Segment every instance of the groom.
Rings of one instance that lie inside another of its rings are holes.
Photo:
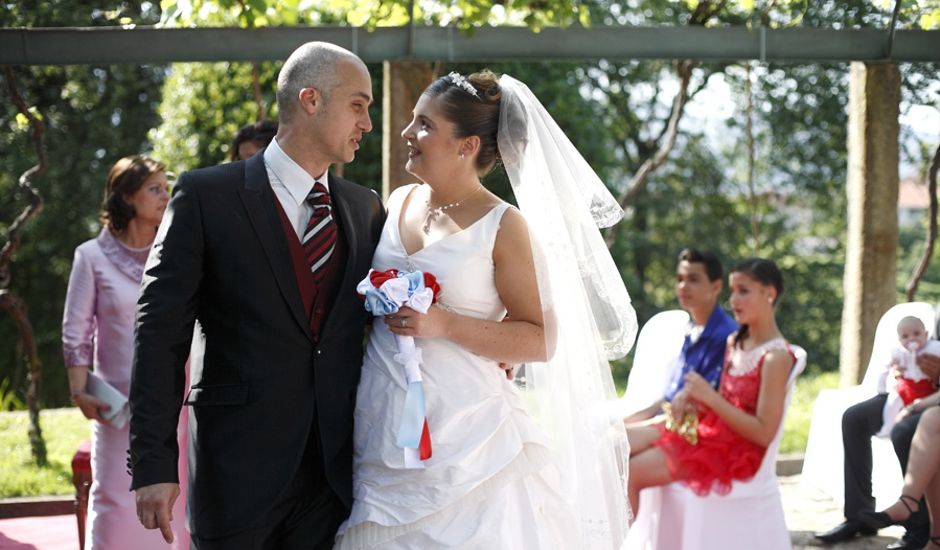
[[[280,126],[276,137],[264,152],[248,160],[187,172],[180,177],[148,262],[137,314],[135,357],[131,387],[130,464],[140,521],[148,529],[160,528],[169,542],[172,505],[178,494],[176,428],[181,404],[190,405],[189,526],[197,549],[331,548],[336,529],[346,517],[352,501],[351,486],[353,408],[362,357],[362,338],[367,316],[354,287],[367,274],[386,214],[376,193],[327,173],[330,164],[352,162],[363,134],[370,131],[371,80],[364,62],[347,50],[325,43],[310,42],[294,51],[280,70],[277,87]],[[183,403],[186,358],[197,318],[206,334],[204,365],[191,373],[192,388]]]

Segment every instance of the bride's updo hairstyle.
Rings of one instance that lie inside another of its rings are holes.
[[[487,69],[465,77],[453,72],[438,79],[431,84],[424,93],[437,98],[443,115],[455,126],[455,137],[460,138],[479,136],[480,146],[476,162],[476,167],[479,174],[486,174],[501,160],[497,144],[497,133],[500,115],[500,103],[502,94],[497,75]]]
[[[750,258],[740,262],[733,266],[729,273],[743,273],[764,286],[771,286],[775,288],[777,292],[773,305],[776,306],[784,292],[784,282],[782,273],[776,263],[769,259],[757,258]],[[740,328],[734,340],[735,345],[737,345],[748,337],[748,325],[744,324]]]

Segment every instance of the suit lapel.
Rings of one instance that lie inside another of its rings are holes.
[[[290,253],[275,203],[276,197],[272,191],[261,151],[245,162],[245,185],[239,192],[253,227],[262,245],[280,291],[296,321],[308,338],[313,342],[313,336],[310,330],[309,323],[303,310],[302,300],[291,261]]]

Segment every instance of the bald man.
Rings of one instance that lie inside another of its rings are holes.
[[[329,44],[311,41],[293,52],[280,71],[277,89],[279,123],[276,137],[263,152],[243,161],[188,172],[181,175],[149,258],[138,308],[134,367],[131,388],[130,465],[140,521],[146,528],[159,528],[170,541],[171,506],[179,493],[175,428],[181,405],[190,406],[188,524],[197,549],[332,548],[334,532],[347,515],[352,501],[351,486],[353,407],[361,367],[363,333],[368,317],[354,289],[367,274],[386,214],[376,193],[328,173],[331,164],[352,162],[363,135],[371,130],[372,83],[365,64],[351,52]],[[185,366],[196,319],[206,335],[204,362],[191,373],[191,388],[184,398]]]

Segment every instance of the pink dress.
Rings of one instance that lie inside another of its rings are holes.
[[[713,411],[706,408],[700,415],[698,427],[698,444],[692,445],[677,433],[661,428],[661,435],[656,444],[667,454],[667,466],[673,477],[686,483],[696,494],[705,495],[712,490],[719,494],[728,494],[733,480],[748,480],[755,475],[761,464],[766,448],[745,439],[732,429]],[[782,338],[776,338],[747,351],[731,347],[726,354],[726,361],[720,384],[720,394],[736,407],[750,414],[755,414],[761,381],[761,369],[765,355],[772,350],[783,349],[792,354],[786,341]]]
[[[64,309],[62,335],[65,366],[92,365],[94,372],[126,395],[129,391],[133,357],[135,311],[145,262],[150,248],[136,249],[128,247],[116,239],[106,228],[96,238],[85,242],[76,249]],[[119,429],[109,424],[92,422],[92,481],[85,535],[85,548],[90,549],[160,549],[189,549],[189,535],[185,528],[186,444],[186,412],[184,408],[179,425],[178,436],[181,452],[179,471],[182,492],[175,504],[173,512],[174,545],[168,546],[158,530],[147,530],[140,524],[136,514],[135,494],[129,490],[131,479],[127,471],[129,425]]]

